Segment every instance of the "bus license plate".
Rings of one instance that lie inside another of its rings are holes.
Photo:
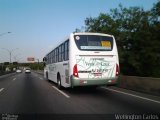
[[[93,73],[95,77],[96,76],[102,76],[102,73]]]

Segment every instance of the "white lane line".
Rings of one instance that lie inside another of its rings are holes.
[[[43,80],[44,79],[40,77],[39,79]]]
[[[65,93],[54,86],[51,86],[63,95],[68,98],[70,98],[70,96]]]
[[[1,88],[0,91],[1,92],[5,89],[3,88]]]
[[[11,81],[15,81],[17,79],[15,78]]]
[[[127,95],[135,97],[146,100],[154,102],[160,104],[160,101],[155,100],[144,97],[143,97],[136,95],[124,92],[112,89],[108,88],[102,87],[104,89],[115,92]]]

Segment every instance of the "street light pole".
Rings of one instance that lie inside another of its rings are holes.
[[[12,56],[12,52],[18,49],[18,48],[10,50],[5,48],[2,48],[2,49],[7,51],[8,53],[9,51],[10,60],[10,64],[12,62],[11,58]]]

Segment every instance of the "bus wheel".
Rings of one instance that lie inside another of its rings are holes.
[[[59,74],[58,73],[57,80],[58,89],[62,89],[61,83],[61,79]]]
[[[46,72],[46,80],[50,80],[48,78],[48,72]]]

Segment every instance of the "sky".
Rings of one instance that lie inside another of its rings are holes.
[[[146,10],[150,10],[153,6],[153,4],[157,2],[157,0],[0,0],[0,62],[10,62],[9,55],[9,51],[11,52],[12,62],[14,61],[23,62],[27,62],[27,57],[34,57],[38,62],[38,58],[42,62],[43,57],[52,49],[57,42],[61,40],[67,36],[77,28],[81,29],[85,24],[84,22],[87,17],[97,17],[101,13],[109,13],[110,9],[117,8],[120,3],[125,7],[130,7],[137,6],[142,7]]]

